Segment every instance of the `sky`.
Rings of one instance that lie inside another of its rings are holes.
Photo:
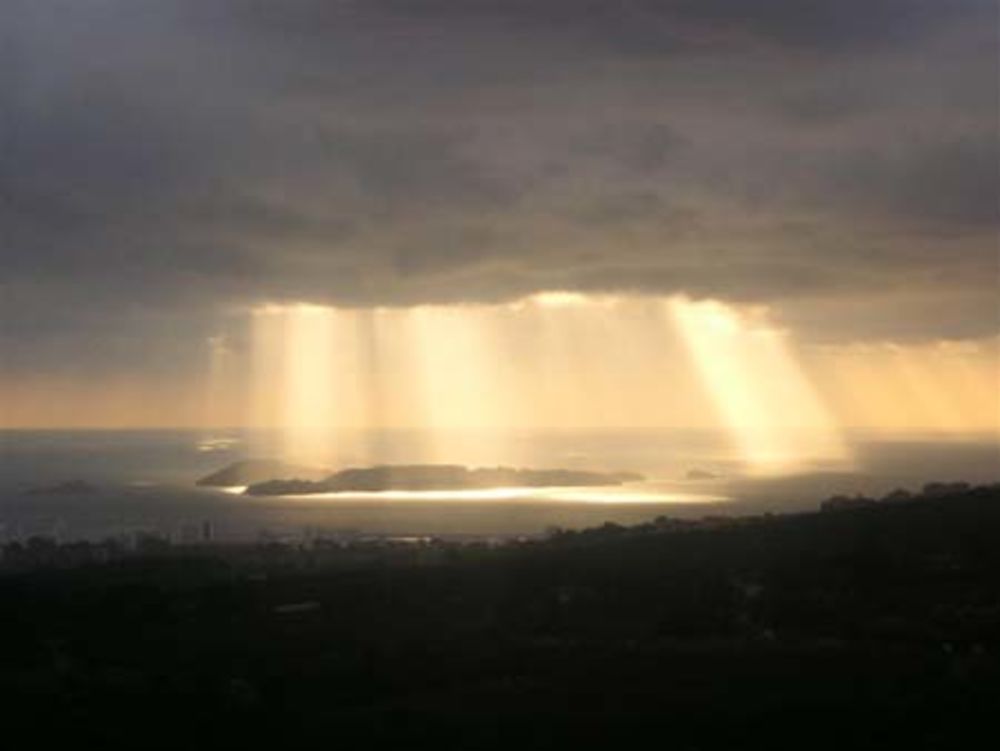
[[[145,404],[140,422],[170,423],[206,367],[206,344],[224,332],[234,350],[249,347],[237,323],[262,304],[301,303],[359,308],[470,304],[502,305],[547,290],[715,301],[762,308],[805,347],[863,351],[865,347],[995,346],[1000,333],[998,235],[998,18],[994,0],[284,0],[6,0],[0,6],[0,381],[5,398],[0,424],[51,424],[121,405]]]

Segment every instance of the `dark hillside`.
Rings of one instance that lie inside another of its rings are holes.
[[[384,747],[553,748],[567,744],[604,746],[652,737],[675,748],[964,748],[1000,707],[1000,489],[993,487],[864,504],[804,515],[654,524],[557,533],[549,541],[503,545],[388,544],[175,548],[150,546],[140,553],[66,551],[43,541],[6,548],[0,584],[0,700],[7,727],[90,746],[133,745],[198,748],[235,740],[280,743],[282,747],[355,742]]]

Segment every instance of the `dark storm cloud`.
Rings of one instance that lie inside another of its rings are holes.
[[[900,220],[931,229],[937,225],[945,231],[989,231],[996,228],[998,204],[998,166],[1000,162],[1000,147],[995,131],[921,144],[898,144],[887,149],[853,152],[830,167],[830,188],[839,192],[842,200],[854,203],[859,211],[885,212]]]
[[[508,186],[500,177],[492,175],[481,165],[460,153],[464,142],[460,135],[443,132],[417,132],[393,128],[379,132],[363,131],[327,131],[322,134],[317,157],[348,175],[363,195],[387,205],[402,204],[409,208],[424,208],[435,205],[446,207],[484,207],[508,205],[514,198],[513,186]]]
[[[638,174],[656,171],[666,166],[670,157],[685,146],[685,138],[666,122],[636,123],[625,127],[615,126],[600,128],[586,134],[579,144],[580,156],[592,155],[601,156],[615,160],[624,168]]]
[[[678,218],[659,193],[649,190],[631,190],[599,196],[575,210],[572,218],[582,223],[599,227],[620,227],[635,224],[647,223],[659,218],[666,220]],[[683,218],[694,218],[689,215]]]
[[[400,0],[376,0],[372,5],[386,12],[449,23],[459,20],[509,24],[513,27],[531,32],[541,29],[604,44],[617,51],[644,54],[667,54],[707,45],[763,43],[774,47],[813,52],[851,51],[895,40],[917,36],[972,11],[988,13],[994,5],[988,0],[961,0],[947,4],[936,0],[870,0],[864,3],[846,2],[803,2],[799,0],[625,0],[616,3],[603,0]],[[298,7],[315,6],[310,1]]]
[[[12,0],[0,6],[0,311],[5,367],[29,369],[58,360],[73,348],[80,361],[126,362],[144,344],[183,362],[184,342],[200,342],[219,313],[267,300],[298,299],[356,304],[499,299],[551,287],[692,294],[776,304],[814,336],[971,335],[995,330],[996,209],[996,10],[992,2],[919,0],[801,2],[797,0],[464,1],[176,0]],[[877,303],[886,284],[902,285],[912,297],[905,322]],[[953,299],[955,315],[941,316],[922,300]],[[851,311],[860,309],[880,323],[864,326]]]

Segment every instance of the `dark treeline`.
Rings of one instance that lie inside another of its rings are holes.
[[[628,529],[614,525],[503,545],[371,542],[177,547],[150,538],[132,550],[98,545],[57,545],[40,539],[6,547],[0,579],[0,699],[6,729],[82,745],[204,748],[220,743],[270,743],[284,748],[366,744],[370,747],[541,748],[651,744],[676,748],[965,748],[1000,708],[1000,489],[950,485],[876,502],[827,504],[821,513],[683,522],[666,519]]]

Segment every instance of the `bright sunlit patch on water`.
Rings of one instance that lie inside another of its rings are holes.
[[[230,450],[240,442],[239,439],[223,437],[208,437],[198,441],[196,448],[199,452],[206,453]]]
[[[308,501],[323,500],[333,502],[355,501],[446,502],[506,501],[555,502],[586,504],[679,504],[716,503],[728,500],[722,496],[665,491],[649,489],[563,487],[542,488],[532,487],[498,488],[451,490],[397,490],[362,492],[336,492],[281,496],[281,498]]]

